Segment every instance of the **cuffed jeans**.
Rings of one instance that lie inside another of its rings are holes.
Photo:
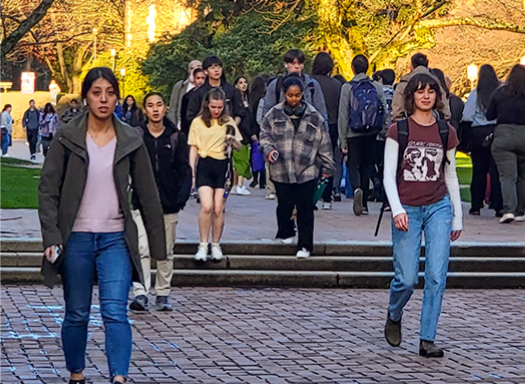
[[[394,268],[395,276],[391,283],[389,307],[388,309],[390,317],[393,321],[398,321],[402,318],[403,309],[410,298],[418,281],[419,262],[423,229],[424,229],[426,255],[425,260],[425,282],[420,324],[420,339],[434,342],[445,289],[450,251],[450,239],[452,215],[451,199],[447,196],[440,201],[430,205],[417,207],[413,206],[403,206],[407,213],[409,221],[409,232],[400,231],[396,229],[392,220],[392,236],[394,259]]]
[[[500,212],[504,214],[509,213],[523,215],[525,210],[525,125],[499,125],[495,128],[494,137],[491,150],[499,172],[503,199],[503,208]]]
[[[164,215],[165,230],[166,236],[167,260],[157,260],[157,272],[155,284],[155,289],[157,296],[167,296],[170,294],[171,282],[173,274],[173,269],[174,247],[176,239],[176,229],[178,222],[178,213]],[[139,211],[136,210],[131,212],[138,229],[139,245],[139,250],[144,278],[144,285],[137,282],[133,282],[133,293],[135,297],[141,295],[147,295],[151,287],[151,259],[149,249],[147,234]]]
[[[98,276],[100,310],[104,325],[106,354],[111,378],[117,375],[127,377],[131,357],[132,339],[132,334],[127,315],[127,302],[129,290],[131,286],[132,266],[132,260],[124,236],[124,232],[103,233],[72,232],[69,238],[67,252],[61,271],[64,292],[65,308],[65,316],[61,333],[67,371],[74,373],[81,373],[85,367],[85,359],[94,277]]]

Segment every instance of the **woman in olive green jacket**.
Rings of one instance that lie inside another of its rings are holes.
[[[87,111],[72,120],[58,131],[51,145],[43,167],[39,189],[39,211],[45,255],[42,269],[45,284],[51,287],[57,282],[57,272],[62,278],[66,310],[62,331],[62,338],[67,370],[71,373],[70,384],[84,384],[85,354],[93,284],[96,276],[99,287],[100,309],[106,332],[106,352],[112,383],[124,383],[127,377],[131,352],[131,329],[127,316],[127,298],[132,279],[143,281],[138,245],[137,229],[131,215],[128,200],[128,187],[133,188],[139,198],[152,258],[165,260],[166,254],[163,214],[148,154],[139,132],[120,121],[113,114],[119,95],[118,81],[109,68],[94,68],[87,75],[82,86],[82,97],[87,105]]]

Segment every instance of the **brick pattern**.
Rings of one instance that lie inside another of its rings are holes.
[[[451,290],[446,292],[437,343],[446,349],[445,359],[432,360],[417,356],[419,321],[422,292],[417,290],[405,311],[403,328],[404,340],[401,348],[392,348],[382,339],[388,293],[384,290],[185,288],[174,290],[171,298],[176,311],[169,313],[130,314],[134,337],[132,361],[130,369],[130,383],[196,384],[245,383],[251,384],[310,383],[322,384],[415,383],[419,384],[458,383],[494,384],[525,383],[525,296],[521,290]],[[60,344],[60,326],[63,315],[62,289],[51,290],[39,285],[2,285],[2,347],[1,382],[5,384],[68,383]],[[86,374],[89,383],[108,383],[107,365],[104,353],[104,334],[95,290],[89,336]]]

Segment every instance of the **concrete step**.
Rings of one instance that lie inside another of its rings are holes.
[[[315,245],[314,255],[339,256],[387,256],[392,255],[391,243],[386,241],[369,242],[350,241],[346,242],[328,242]],[[452,244],[451,256],[472,257],[525,257],[525,242],[505,243],[475,243],[460,242]],[[221,244],[224,252],[230,255],[294,255],[296,251],[296,245],[284,245],[275,241],[244,242],[240,241]],[[42,252],[42,244],[40,240],[30,239],[2,239],[0,246],[1,254],[12,252],[23,253]],[[194,242],[180,240],[175,247],[175,254],[190,255],[196,252],[198,244]],[[421,253],[424,255],[424,248]]]
[[[307,259],[299,260],[292,256],[250,255],[233,255],[227,256],[219,263],[210,262],[200,263],[195,261],[193,255],[176,255],[174,259],[174,270],[228,270],[291,271],[317,271],[388,272],[392,271],[393,260],[391,256],[313,256]],[[449,272],[525,272],[525,257],[454,257],[450,257]],[[40,267],[42,263],[42,255],[38,253],[10,253],[2,253],[0,260],[0,267]],[[420,257],[420,271],[424,270],[425,257]],[[155,267],[155,261],[153,261],[153,267]]]
[[[393,272],[343,272],[321,271],[268,271],[246,270],[176,270],[173,277],[172,286],[246,286],[250,287],[259,286],[297,287],[344,288],[376,288],[387,289],[393,276]],[[488,289],[510,289],[525,288],[525,273],[511,272],[478,273],[474,272],[448,272],[447,288]],[[1,267],[2,283],[6,284],[13,283],[29,283],[42,281],[39,268],[29,267]],[[420,273],[419,289],[423,287],[423,273]],[[154,276],[157,271],[153,271]]]

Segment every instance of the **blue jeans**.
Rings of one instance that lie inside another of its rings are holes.
[[[61,272],[63,284],[65,304],[65,315],[61,334],[67,370],[73,373],[81,373],[85,367],[85,358],[93,287],[95,275],[98,277],[100,310],[105,330],[106,354],[111,378],[117,375],[127,377],[131,355],[132,341],[132,334],[127,315],[127,302],[129,290],[131,286],[132,266],[132,260],[124,236],[124,232],[108,233],[97,233],[73,232],[70,236],[68,243],[67,252]]]
[[[398,231],[392,223],[392,237],[394,257],[394,268],[395,276],[391,283],[390,299],[388,311],[391,319],[396,322],[401,319],[404,307],[410,298],[418,281],[419,261],[421,249],[422,232],[424,231],[426,256],[425,261],[425,283],[420,325],[420,340],[434,341],[444,293],[445,289],[450,251],[450,239],[452,215],[451,199],[447,196],[440,201],[430,205],[417,207],[413,206],[403,206],[407,213],[409,221],[409,232]]]
[[[7,154],[8,150],[11,140],[11,135],[5,129],[2,129],[3,132],[5,130],[5,133],[2,134],[1,141],[1,145],[2,155]]]

